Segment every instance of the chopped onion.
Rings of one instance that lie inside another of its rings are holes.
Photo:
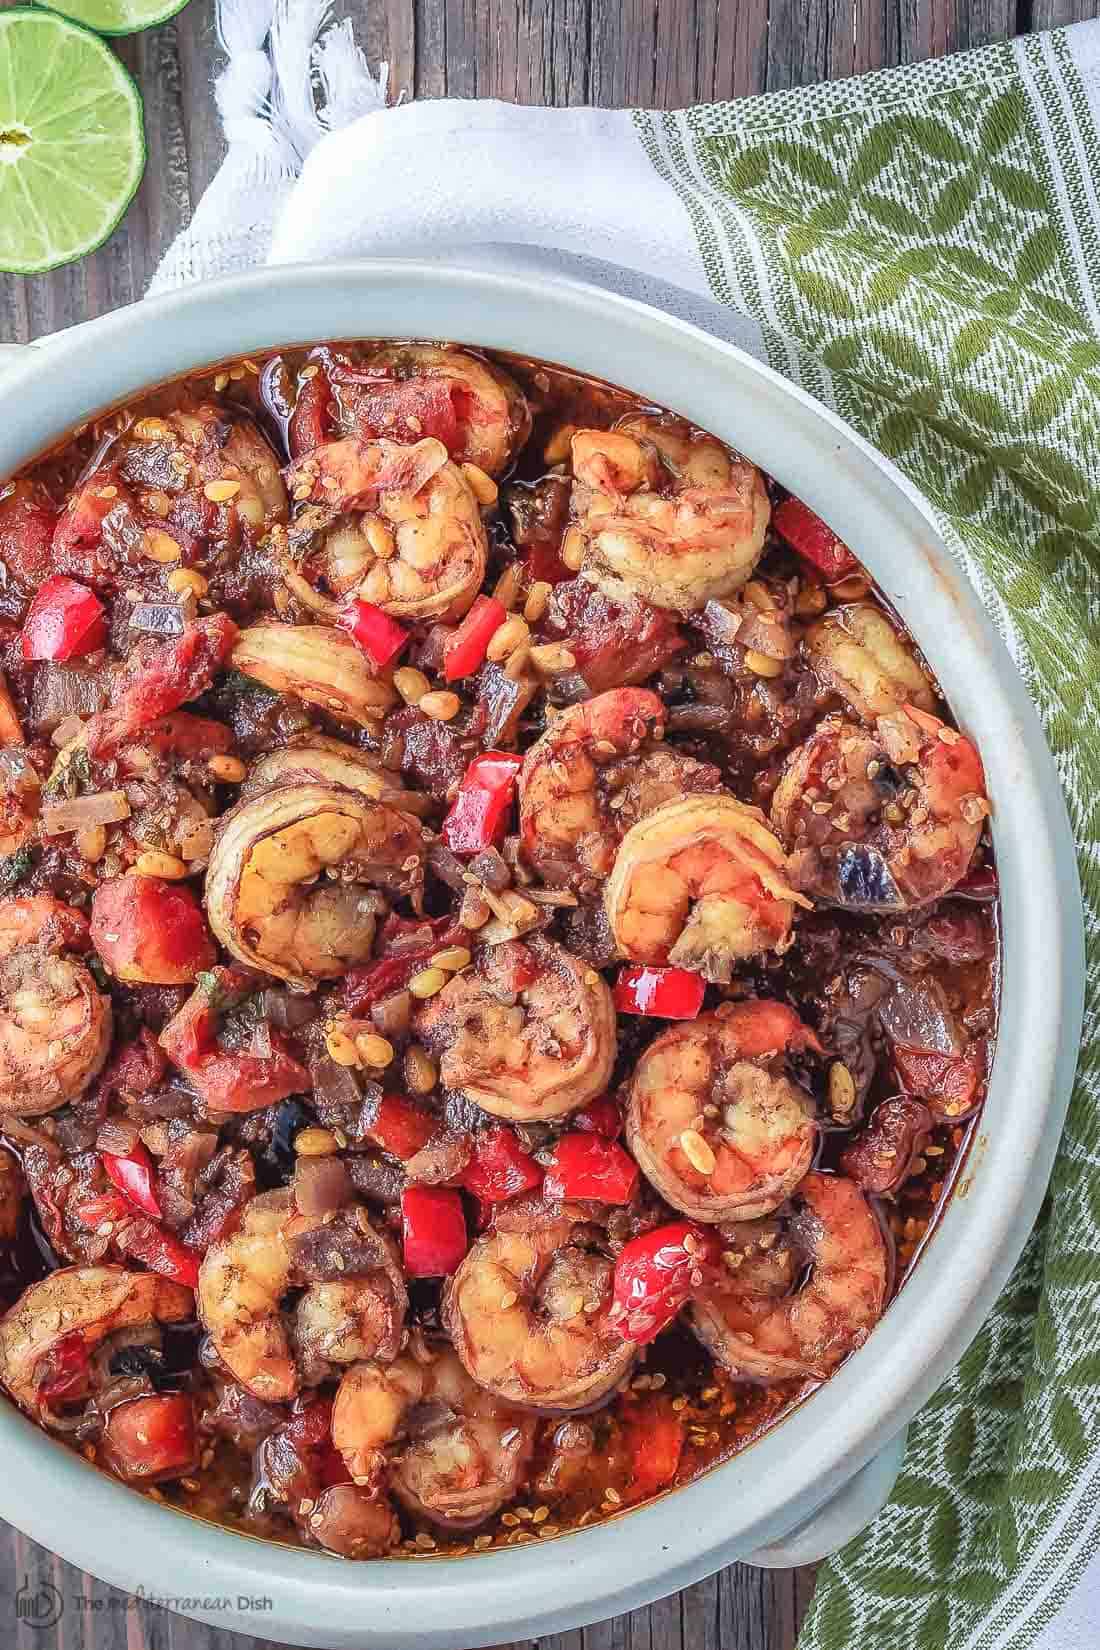
[[[301,1213],[308,1216],[322,1216],[336,1212],[347,1202],[351,1192],[351,1182],[343,1161],[337,1156],[320,1157],[300,1157],[296,1160],[293,1187],[295,1205]]]
[[[84,666],[46,661],[37,667],[32,691],[30,719],[34,731],[41,735],[49,735],[57,725],[74,716],[89,716],[105,708],[109,694],[109,677],[103,670],[94,671]]]
[[[118,822],[130,818],[131,808],[123,791],[115,790],[48,804],[43,809],[43,825],[46,834],[52,836],[78,831],[93,826]]]
[[[141,1138],[141,1131],[137,1124],[118,1118],[110,1118],[101,1125],[96,1138],[97,1149],[116,1156],[129,1156]]]
[[[51,743],[60,750],[78,736],[84,725],[83,720],[80,716],[72,715],[64,719],[57,727],[51,736]]]
[[[185,617],[182,609],[178,603],[152,603],[140,602],[134,605],[129,618],[129,627],[161,637],[173,637],[182,634],[185,627]]]
[[[373,1004],[370,1010],[371,1020],[378,1032],[391,1041],[402,1041],[408,1037],[411,1024],[412,999],[409,991],[403,990],[386,997]]]
[[[263,1018],[277,1030],[295,1031],[317,1019],[319,1009],[312,997],[271,988],[261,994],[260,1012]]]
[[[312,1068],[315,1095],[323,1102],[334,1107],[358,1107],[361,1097],[359,1088],[350,1068],[340,1065],[327,1055],[318,1059]]]
[[[950,1055],[958,1054],[961,1042],[955,1020],[941,987],[933,981],[923,981],[917,984],[901,980],[878,1006],[879,1021],[892,1041],[911,1047],[931,1050]]]
[[[465,867],[457,857],[442,841],[434,842],[428,853],[428,865],[439,880],[456,892],[464,892],[466,887],[465,876]]]

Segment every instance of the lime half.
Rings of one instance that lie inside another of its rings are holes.
[[[51,12],[20,7],[0,11],[0,271],[23,274],[41,272],[82,257],[100,245],[118,224],[141,180],[145,159],[141,98],[132,78],[107,46],[87,30]]]
[[[51,9],[73,19],[102,34],[123,35],[135,32],[160,24],[178,13],[189,0],[41,0]]]

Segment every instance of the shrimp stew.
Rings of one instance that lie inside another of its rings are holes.
[[[997,891],[980,754],[955,726],[917,649],[846,546],[802,503],[712,436],[617,389],[544,364],[435,344],[353,342],[219,365],[94,419],[0,491],[0,1380],[9,1397],[53,1436],[147,1495],[240,1529],[354,1558],[472,1551],[543,1539],[629,1508],[729,1457],[820,1383],[873,1331],[956,1178],[985,1090],[997,1005]]]

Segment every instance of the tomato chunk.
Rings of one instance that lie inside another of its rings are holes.
[[[51,545],[56,517],[53,507],[44,490],[28,480],[20,480],[10,485],[0,498],[0,560],[10,576],[24,587],[35,588],[53,571]]]
[[[454,633],[444,652],[443,670],[446,680],[453,681],[473,674],[484,661],[489,643],[495,632],[507,619],[507,611],[503,604],[494,598],[479,595]]]
[[[597,1200],[610,1203],[626,1203],[631,1199],[638,1183],[639,1173],[637,1165],[625,1150],[614,1141],[594,1133],[571,1132],[563,1135],[553,1149],[552,1160],[545,1175],[544,1190],[546,1197],[557,1199],[575,1198]]]
[[[798,499],[790,497],[780,504],[773,515],[773,526],[792,549],[824,575],[827,580],[839,579],[859,565],[849,549],[816,513]]]
[[[705,993],[705,981],[696,973],[675,967],[639,965],[622,968],[614,989],[614,1005],[620,1012],[674,1019],[693,1019],[698,1015]]]
[[[617,1258],[614,1270],[612,1318],[621,1337],[644,1345],[652,1340],[674,1319],[695,1288],[702,1282],[704,1266],[717,1264],[721,1253],[717,1234],[691,1221],[677,1221],[643,1234],[626,1244]]]
[[[611,1140],[617,1139],[622,1129],[622,1115],[619,1105],[609,1096],[601,1096],[591,1102],[573,1115],[571,1120],[574,1128],[584,1132],[597,1134]]]
[[[59,1409],[85,1394],[89,1377],[90,1351],[80,1331],[73,1331],[56,1341],[36,1369],[37,1400],[46,1408]]]
[[[455,1271],[467,1252],[468,1238],[465,1215],[458,1190],[440,1187],[408,1186],[402,1195],[403,1244],[406,1272],[413,1277],[445,1276]]]
[[[189,1077],[211,1111],[248,1112],[265,1108],[293,1094],[310,1092],[310,1073],[290,1054],[279,1032],[270,1031],[271,1054],[258,1055],[221,1049],[217,1042],[219,1016],[249,994],[250,982],[244,971],[217,967],[202,976],[194,992],[161,1033],[160,1044],[169,1057]]]
[[[21,643],[23,658],[29,661],[63,661],[89,653],[105,645],[107,638],[106,611],[96,595],[84,585],[63,575],[54,575],[44,581],[37,591],[23,625]]]
[[[149,1153],[140,1141],[124,1156],[104,1151],[99,1154],[105,1171],[112,1183],[135,1205],[147,1214],[159,1219],[162,1213],[155,1191],[155,1172]]]
[[[424,1147],[437,1131],[439,1123],[433,1115],[417,1107],[408,1099],[396,1094],[387,1094],[379,1101],[376,1113],[365,1134],[383,1150],[405,1161],[411,1158]]]
[[[971,1051],[965,1055],[956,1055],[899,1044],[893,1046],[893,1057],[899,1080],[906,1094],[924,1100],[936,1115],[946,1120],[956,1121],[966,1116],[976,1104],[985,1068],[979,1052]]]
[[[543,1178],[543,1170],[523,1148],[513,1130],[502,1126],[489,1129],[475,1137],[473,1158],[463,1173],[462,1185],[482,1203],[493,1203],[503,1201],[539,1186]]]
[[[102,883],[94,893],[90,931],[96,950],[110,973],[125,983],[175,985],[192,983],[202,971],[213,967],[217,952],[199,903],[188,887],[154,877],[130,875]]]
[[[115,1406],[108,1415],[103,1437],[105,1455],[112,1470],[128,1480],[147,1482],[187,1474],[197,1463],[196,1431],[193,1404],[190,1395],[177,1393],[138,1398]]]
[[[409,641],[409,632],[377,606],[360,598],[353,598],[339,614],[339,624],[348,632],[377,668],[381,669],[397,657]]]
[[[509,752],[488,751],[469,765],[441,829],[445,843],[455,854],[473,854],[498,842],[503,836],[514,796],[516,777],[522,764],[522,758]]]

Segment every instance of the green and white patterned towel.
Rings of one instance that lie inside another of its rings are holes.
[[[495,103],[417,103],[386,111],[346,28],[328,31],[316,57],[323,108],[308,94],[310,53],[327,9],[323,0],[221,0],[221,29],[232,59],[217,92],[231,142],[223,170],[158,275],[156,289],[263,261],[427,253],[460,261],[576,273],[662,305],[750,348],[846,418],[927,494],[1026,677],[1059,764],[1080,849],[1090,961],[1083,1058],[1046,1215],[991,1317],[945,1385],[910,1428],[907,1462],[888,1506],[870,1529],[823,1568],[800,1650],[1025,1650],[1054,1616],[1100,1540],[1100,1133],[1097,1024],[1100,951],[1100,648],[1100,25],[1087,25],[861,79],[673,113],[519,109]],[[1078,1629],[1066,1617],[1043,1640],[1050,1650],[1100,1642],[1100,1612]],[[257,113],[269,81],[275,82],[278,130]]]

